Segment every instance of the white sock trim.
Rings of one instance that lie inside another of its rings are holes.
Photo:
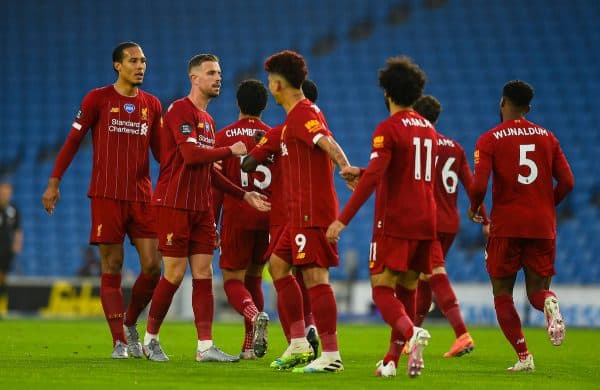
[[[144,338],[144,345],[146,345],[150,344],[151,340],[155,339],[156,340],[158,341],[159,339],[159,335],[157,334],[153,334],[146,332]]]

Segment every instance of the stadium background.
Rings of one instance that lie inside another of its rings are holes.
[[[208,106],[219,128],[236,119],[235,92],[238,81],[251,76],[266,81],[262,66],[265,56],[288,47],[306,55],[310,76],[319,86],[319,105],[325,113],[333,132],[354,165],[367,165],[370,137],[375,125],[386,116],[382,93],[377,84],[377,71],[388,57],[401,54],[411,56],[428,73],[427,93],[437,96],[444,106],[437,130],[461,142],[470,159],[477,136],[498,123],[498,104],[502,85],[508,80],[520,78],[532,83],[536,91],[530,119],[552,130],[559,138],[576,177],[576,188],[559,209],[556,284],[575,286],[572,294],[598,294],[600,238],[600,132],[597,127],[600,117],[596,104],[600,89],[599,59],[600,55],[600,2],[589,0],[560,1],[536,0],[407,0],[403,1],[307,0],[292,2],[271,0],[203,2],[150,0],[139,4],[111,0],[99,2],[25,0],[6,4],[0,17],[0,38],[5,55],[0,64],[0,174],[11,176],[15,189],[14,201],[21,210],[26,245],[16,264],[15,275],[24,278],[72,277],[80,267],[89,232],[89,202],[86,196],[92,159],[89,136],[62,180],[60,202],[52,219],[45,214],[40,200],[57,153],[68,132],[81,99],[88,90],[114,82],[110,56],[115,45],[128,39],[140,43],[149,61],[143,88],[159,97],[164,105],[188,93],[187,60],[196,53],[211,52],[220,56],[224,77],[222,94]],[[456,291],[463,302],[470,287],[487,283],[483,257],[483,241],[479,227],[464,220],[448,261],[448,273],[461,287]],[[332,278],[342,285],[348,280],[366,281],[368,247],[371,234],[372,206],[365,205],[340,240],[341,267],[332,270]],[[273,125],[282,121],[284,112],[271,98],[263,120]],[[127,247],[125,267],[134,275],[139,269],[134,249]],[[591,319],[583,324],[600,325],[600,307],[582,307]],[[348,200],[349,192],[338,179],[338,194],[342,205]],[[467,205],[463,190],[460,197],[461,218]]]

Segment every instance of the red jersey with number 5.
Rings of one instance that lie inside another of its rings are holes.
[[[471,195],[472,210],[481,204],[485,195],[490,172],[493,173],[490,237],[511,237],[553,239],[556,235],[555,205],[572,189],[573,176],[557,138],[548,130],[523,118],[506,121],[483,134],[477,142],[475,153],[475,172]],[[553,178],[557,180],[557,189],[553,188]]]
[[[261,212],[255,209],[242,199],[237,199],[224,193],[222,224],[252,230],[269,230],[269,213]],[[270,197],[270,188],[272,179],[269,167],[264,165],[258,165],[255,172],[247,173],[241,171],[240,166],[243,156],[226,159],[222,163],[222,173],[235,184],[247,191],[256,191]],[[252,150],[256,145],[255,134],[257,130],[265,132],[269,131],[270,127],[259,119],[253,118],[243,118],[217,132],[215,136],[216,147],[230,146],[239,141],[244,142],[248,151]]]

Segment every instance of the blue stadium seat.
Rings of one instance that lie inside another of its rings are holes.
[[[549,2],[543,0],[487,2],[485,8],[452,1],[437,9],[427,9],[421,1],[409,0],[411,12],[405,22],[393,26],[385,22],[389,8],[398,4],[396,0],[381,0],[375,8],[359,0],[307,0],[294,3],[271,0],[260,0],[257,6],[241,2],[234,8],[227,2],[206,3],[187,1],[168,3],[152,0],[139,10],[139,18],[147,23],[128,23],[125,16],[113,12],[121,4],[112,0],[101,2],[88,2],[78,7],[56,7],[42,2],[31,8],[17,2],[0,15],[0,29],[9,55],[4,61],[0,89],[11,92],[0,95],[0,166],[23,157],[13,176],[15,185],[15,200],[22,210],[26,237],[44,237],[44,240],[28,239],[19,264],[26,275],[73,275],[89,231],[89,204],[86,195],[91,167],[91,147],[82,147],[65,176],[61,188],[63,197],[55,215],[49,219],[40,208],[39,200],[54,160],[37,161],[38,153],[63,142],[85,91],[112,82],[114,76],[109,57],[115,43],[126,40],[140,41],[149,60],[144,88],[156,94],[167,107],[170,100],[185,95],[190,87],[185,72],[187,60],[198,52],[214,52],[221,57],[224,76],[223,94],[208,107],[220,127],[236,119],[234,100],[236,73],[255,66],[261,80],[267,80],[261,69],[264,57],[275,51],[288,48],[299,49],[307,57],[311,77],[320,85],[320,104],[340,144],[344,147],[352,162],[363,166],[368,163],[370,137],[376,125],[386,116],[381,89],[377,86],[377,71],[388,56],[406,54],[418,61],[429,75],[425,92],[435,94],[444,106],[438,129],[462,143],[470,159],[477,136],[497,123],[499,91],[506,79],[522,78],[532,83],[537,91],[530,118],[551,129],[560,139],[576,177],[576,190],[566,200],[576,216],[559,226],[556,281],[598,283],[600,266],[590,255],[600,252],[600,223],[598,208],[589,204],[592,191],[598,186],[594,173],[600,171],[600,132],[596,131],[600,118],[595,103],[600,92],[597,69],[599,58],[600,30],[596,27],[600,8],[591,1]],[[448,268],[455,281],[486,281],[481,253],[467,247],[481,236],[478,227],[465,221],[451,253]],[[367,262],[373,212],[372,200],[365,205],[342,236],[339,253],[352,248],[359,252],[361,278],[368,278]],[[352,25],[369,17],[375,22],[372,34],[361,41],[352,41],[346,36]],[[338,41],[331,53],[315,57],[309,52],[317,40],[333,32]],[[272,124],[282,121],[283,111],[271,100],[263,118]],[[126,244],[126,267],[138,272],[137,254]],[[340,202],[343,207],[350,194],[337,179]],[[520,50],[513,50],[514,31],[520,31]],[[24,48],[44,61],[29,61]],[[459,202],[462,217],[467,204],[463,194]],[[342,268],[331,273],[334,278],[346,277]],[[567,73],[569,83],[558,82]],[[568,16],[577,14],[577,24]],[[68,20],[73,22],[57,24],[56,20]],[[291,24],[289,20],[311,22]]]

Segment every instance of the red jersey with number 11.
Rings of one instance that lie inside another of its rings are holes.
[[[339,219],[342,223],[347,224],[374,190],[376,191],[375,203],[374,236],[383,235],[412,240],[433,240],[436,236],[436,206],[434,198],[435,160],[437,153],[437,134],[431,123],[412,110],[404,110],[394,114],[379,124],[373,135],[370,162]]]

